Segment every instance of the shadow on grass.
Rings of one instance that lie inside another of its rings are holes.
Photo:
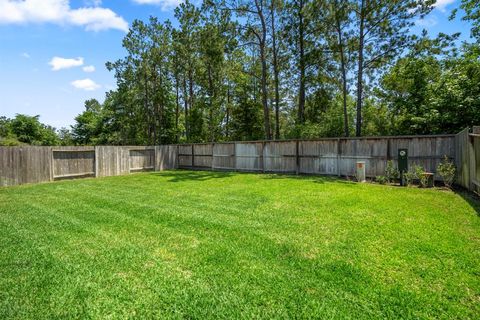
[[[290,179],[310,181],[311,182],[320,184],[331,183],[338,183],[348,185],[353,187],[356,184],[352,181],[334,176],[324,176],[303,174],[297,175],[293,174],[251,172],[245,171],[220,171],[198,170],[191,170],[177,169],[177,170],[165,172],[157,172],[152,174],[159,176],[169,178],[168,182],[198,181],[205,181],[215,179],[230,178],[239,175],[257,175],[260,179],[273,180],[283,180]]]
[[[214,179],[218,179],[231,177],[235,174],[231,172],[215,171],[209,171],[199,170],[195,171],[178,169],[174,171],[160,172],[154,174],[163,177],[169,178],[169,182],[197,181],[205,181]]]
[[[457,194],[463,198],[466,202],[468,202],[470,206],[474,209],[477,214],[478,217],[480,217],[480,197],[476,194],[465,189],[461,188],[454,190],[456,194]]]
[[[306,174],[301,174],[297,175],[293,173],[292,174],[272,173],[268,173],[261,175],[261,179],[272,179],[277,180],[288,179],[292,179],[310,181],[314,183],[322,184],[329,183],[335,183],[344,184],[352,186],[355,186],[355,182],[347,179],[343,177],[331,176],[320,175]]]

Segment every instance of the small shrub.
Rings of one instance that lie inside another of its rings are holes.
[[[385,171],[385,177],[388,183],[392,183],[399,178],[399,173],[398,169],[394,167],[394,164],[392,160],[388,161],[387,162],[386,168]]]
[[[387,177],[385,176],[379,175],[381,176],[376,176],[375,181],[376,179],[376,182],[383,185],[388,183],[389,182]]]
[[[405,180],[406,185],[409,186],[413,184],[415,180],[419,180],[420,184],[422,187],[427,186],[428,182],[428,178],[424,174],[425,172],[422,166],[414,164],[410,167],[409,171],[404,173],[403,176]]]
[[[449,161],[448,157],[445,155],[443,160],[442,161],[437,167],[437,171],[442,178],[446,187],[451,188],[453,182],[455,177],[456,170],[455,166],[453,162]]]
[[[415,172],[411,171],[406,171],[408,172],[404,172],[403,176],[406,186],[408,186],[412,185],[414,180],[415,180],[416,176]]]
[[[427,172],[420,166],[419,165],[416,169],[417,171],[416,176],[417,174],[417,178],[419,181],[420,187],[425,188],[429,185],[428,184],[429,176],[425,174]]]

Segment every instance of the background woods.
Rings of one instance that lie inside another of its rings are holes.
[[[436,1],[406,0],[387,1],[363,0],[206,0],[198,7],[187,0],[175,9],[175,22],[161,22],[155,16],[146,21],[134,21],[123,41],[126,57],[106,64],[117,80],[117,88],[106,93],[105,101],[87,100],[84,113],[77,116],[71,130],[63,129],[57,131],[40,123],[37,117],[18,116],[14,119],[0,118],[0,144],[9,144],[152,145],[183,142],[200,142],[344,136],[456,133],[465,127],[480,123],[480,83],[479,15],[475,0],[462,0],[463,19],[471,22],[471,42],[459,43],[458,34],[430,36],[426,31],[418,35],[411,30],[417,20],[429,14]]]

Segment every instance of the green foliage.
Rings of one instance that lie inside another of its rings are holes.
[[[366,136],[387,135],[454,133],[480,122],[480,50],[477,43],[457,45],[460,34],[440,34],[432,39],[425,30],[419,37],[410,30],[418,18],[426,15],[433,9],[434,1],[375,1],[325,0],[305,1],[290,0],[285,2],[213,0],[203,2],[200,7],[187,0],[174,9],[175,24],[152,17],[147,21],[134,20],[122,43],[127,56],[106,64],[117,80],[117,89],[109,92],[99,111],[86,111],[78,116],[73,129],[74,142],[81,144],[157,144],[161,143],[264,139],[273,135],[277,138],[313,138],[347,136],[356,130],[357,134]],[[472,23],[472,34],[478,34],[477,0],[463,0],[461,6],[466,12],[465,18]]]
[[[379,175],[381,176],[376,176],[375,181],[380,184],[384,185],[388,183],[390,183],[390,182],[387,176]]]
[[[15,138],[13,137],[0,137],[0,146],[19,146],[23,144]]]
[[[398,179],[400,175],[398,169],[394,166],[394,162],[392,160],[388,160],[386,165],[385,172],[385,177],[388,183],[393,183]]]
[[[437,171],[440,176],[441,176],[446,187],[451,188],[452,185],[455,178],[456,170],[456,168],[453,162],[451,162],[447,156],[444,156],[444,158],[441,163],[437,166]]]
[[[381,81],[381,89],[376,91],[382,102],[387,107],[388,113],[386,123],[389,123],[389,131],[393,134],[421,134],[454,133],[459,132],[467,126],[472,126],[480,122],[480,98],[480,89],[478,85],[480,78],[480,54],[473,46],[465,45],[462,49],[462,55],[458,57],[450,57],[440,60],[433,55],[425,56],[408,56],[399,60],[397,64],[384,75]]]
[[[428,186],[428,182],[429,176],[425,173],[427,173],[422,166],[417,166],[416,169],[416,176],[419,182],[420,187],[425,188]]]
[[[409,170],[403,174],[404,179],[407,186],[413,185],[415,181],[419,181],[418,182],[421,187],[426,187],[428,183],[428,178],[429,177],[424,174],[426,173],[424,169],[421,165],[413,164],[414,165],[410,166]]]
[[[45,145],[43,146],[56,145],[59,143],[55,128],[41,123],[39,120],[39,116],[30,116],[21,114],[17,114],[14,119],[9,119],[3,118],[2,123],[0,123],[0,127],[3,135],[2,144],[15,145],[19,143],[33,145]]]

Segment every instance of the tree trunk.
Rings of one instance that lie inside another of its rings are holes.
[[[335,0],[335,11],[336,27],[338,35],[338,42],[340,57],[340,63],[342,78],[342,96],[343,102],[344,124],[344,131],[345,137],[349,136],[348,116],[347,103],[348,92],[347,81],[347,77],[345,55],[344,48],[343,33],[341,25],[340,18],[338,15],[338,2],[339,1]]]
[[[264,114],[264,124],[265,136],[266,140],[272,140],[270,125],[270,114],[268,104],[267,78],[267,65],[265,55],[265,47],[264,49],[265,44],[262,44],[260,48],[260,53],[262,69],[261,85],[262,89],[262,102]]]
[[[209,102],[209,126],[211,142],[214,142],[215,138],[214,131],[214,123],[213,114],[214,102],[213,104],[214,98],[214,88],[212,76],[212,69],[210,65],[208,67],[208,73],[209,93],[210,97]]]
[[[256,5],[260,22],[261,22],[262,30],[261,36],[259,40],[260,57],[262,70],[261,73],[262,102],[264,114],[264,123],[265,137],[267,141],[272,139],[271,133],[270,122],[270,114],[268,104],[267,78],[267,70],[266,53],[265,51],[266,47],[266,43],[267,29],[264,15],[263,14],[263,2],[259,3],[260,0],[255,0]]]
[[[273,63],[274,75],[274,79],[275,101],[274,100],[275,108],[275,139],[280,139],[280,132],[279,111],[280,113],[279,106],[279,72],[277,52],[276,41],[275,17],[275,8],[274,4],[275,4],[274,0],[271,0],[271,17],[272,39]]]
[[[305,64],[304,41],[304,33],[303,10],[303,0],[299,0],[299,9],[298,13],[299,23],[299,31],[298,29],[299,35],[299,92],[298,97],[299,95],[298,106],[298,123],[303,124],[305,120],[304,112],[305,108]]]
[[[362,114],[363,92],[363,77],[364,43],[364,33],[365,11],[365,0],[361,1],[360,15],[359,20],[360,18],[359,42],[358,49],[358,64],[357,87],[357,95],[356,130],[356,136],[360,137],[362,133]]]
[[[179,78],[178,73],[175,73],[175,81],[176,101],[175,120],[176,137],[176,141],[178,144],[179,140],[179,128],[178,130],[179,122],[179,111],[180,107],[179,98]]]
[[[187,86],[186,77],[184,74],[183,79],[183,95],[185,114],[185,131],[186,139],[188,142],[189,138],[189,110],[188,103]]]
[[[227,99],[226,112],[226,116],[225,131],[227,140],[229,140],[229,131],[230,105],[230,83],[231,82],[227,81]]]

